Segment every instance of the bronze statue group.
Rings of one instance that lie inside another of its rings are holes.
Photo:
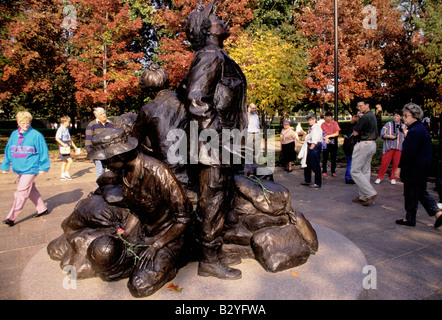
[[[62,268],[67,265],[75,266],[78,278],[99,277],[106,281],[128,278],[128,288],[134,297],[150,296],[175,277],[179,269],[191,261],[198,261],[198,275],[234,280],[242,277],[241,270],[230,267],[241,262],[241,258],[255,258],[268,272],[277,272],[305,263],[310,255],[318,250],[318,241],[315,231],[302,214],[292,209],[289,190],[273,182],[272,175],[256,176],[257,165],[248,165],[241,161],[235,161],[235,140],[223,141],[223,130],[243,130],[247,128],[246,94],[246,79],[240,68],[223,49],[223,41],[230,35],[227,25],[213,13],[214,8],[212,3],[203,10],[190,13],[186,28],[187,37],[196,51],[188,73],[182,80],[176,93],[163,89],[167,86],[167,72],[153,65],[140,78],[140,86],[149,91],[154,99],[144,105],[138,114],[124,114],[113,121],[114,128],[103,131],[93,137],[89,158],[101,161],[109,170],[97,179],[98,188],[86,198],[79,202],[72,213],[62,222],[63,234],[48,245],[48,253],[52,259],[59,260]],[[193,149],[187,137],[192,136],[192,129],[199,135],[208,133],[208,139],[198,139]],[[178,144],[187,151],[184,155],[172,149]],[[170,136],[170,132],[183,133]]]

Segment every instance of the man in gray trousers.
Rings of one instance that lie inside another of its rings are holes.
[[[359,190],[359,196],[352,200],[354,203],[360,203],[365,206],[369,205],[374,201],[377,196],[377,193],[370,181],[371,171],[371,163],[373,155],[376,153],[376,140],[378,136],[377,123],[375,115],[371,112],[369,103],[365,100],[360,100],[357,104],[358,110],[363,113],[363,115],[355,127],[353,132],[354,136],[359,137],[359,142],[354,147],[352,158],[351,176]]]

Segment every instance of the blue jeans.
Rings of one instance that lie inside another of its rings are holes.
[[[321,172],[320,161],[322,149],[322,143],[318,143],[313,149],[310,149],[310,145],[308,146],[307,157],[307,162],[306,160],[307,167],[304,168],[304,179],[306,183],[311,183],[312,175],[312,171],[313,171],[315,175],[315,179],[314,183],[320,186],[322,185],[322,177]]]
[[[99,160],[93,160],[96,168],[96,171],[97,179],[105,172],[105,168],[103,166],[101,161]]]
[[[345,180],[351,180],[352,176],[351,177],[351,172],[352,156],[350,155],[348,156],[346,156],[347,161],[347,165],[345,175]]]

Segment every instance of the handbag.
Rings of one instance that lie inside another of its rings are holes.
[[[332,137],[334,138],[329,138],[329,142],[328,144],[332,145],[336,144],[337,140],[337,137]],[[333,121],[332,128],[333,133],[334,131],[334,123]]]
[[[70,146],[65,147],[61,146],[59,147],[60,151],[60,154],[65,155],[69,155],[71,151],[71,150]]]

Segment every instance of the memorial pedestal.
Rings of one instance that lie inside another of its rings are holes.
[[[154,294],[142,299],[153,300],[316,300],[331,299],[348,300],[364,298],[363,280],[365,276],[363,269],[367,264],[365,257],[359,248],[346,237],[330,229],[318,224],[312,223],[319,239],[319,250],[315,255],[311,255],[306,264],[294,268],[275,273],[266,272],[257,261],[252,259],[247,259],[235,267],[242,271],[242,278],[238,280],[222,280],[211,277],[201,277],[197,275],[197,263],[193,262],[180,269],[176,277],[170,282],[182,288],[182,292],[172,291],[168,288],[169,282]],[[36,254],[24,269],[21,279],[21,295],[23,299],[56,300],[128,300],[137,299],[132,296],[127,288],[127,279],[114,282],[105,282],[98,278],[73,281],[61,269],[58,262],[50,259],[45,248]]]

